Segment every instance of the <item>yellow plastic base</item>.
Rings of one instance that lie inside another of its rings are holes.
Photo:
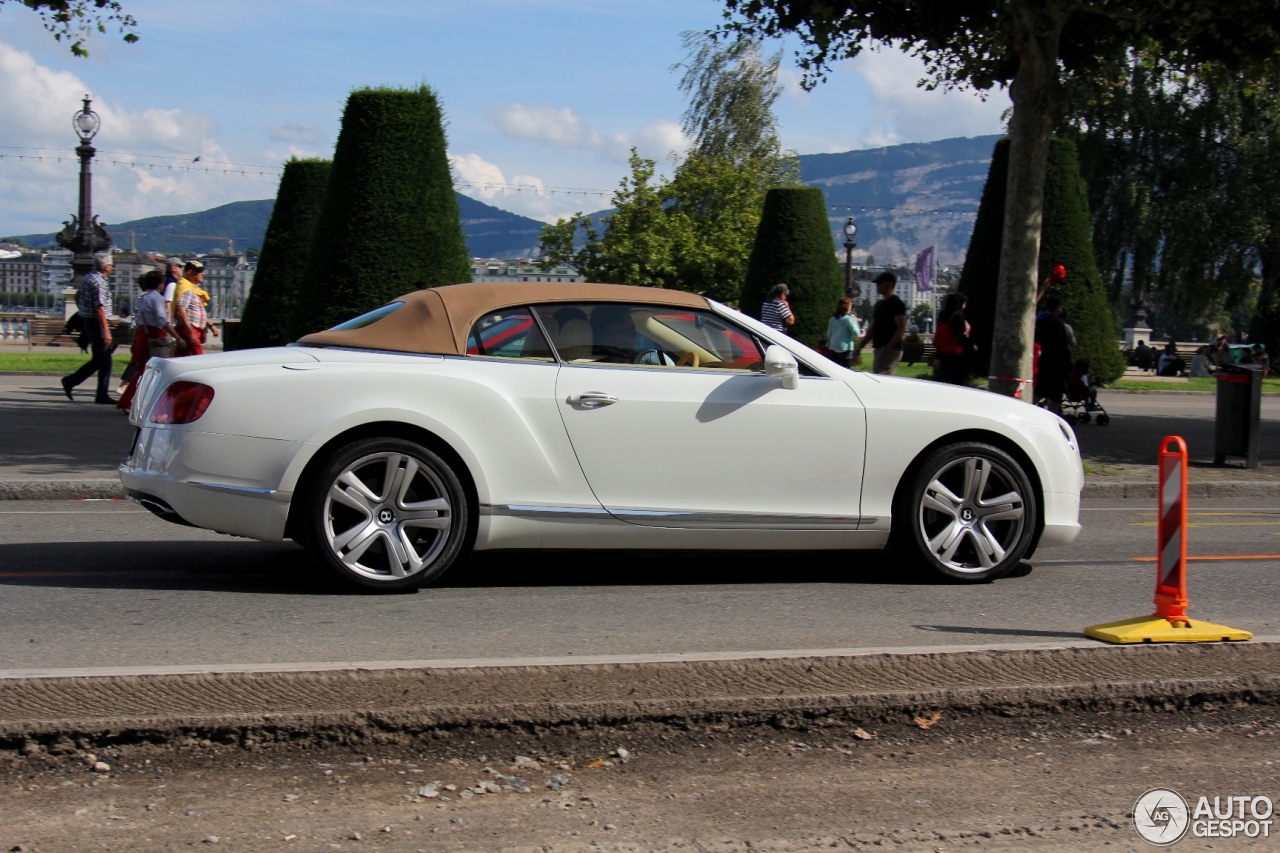
[[[1153,615],[1133,618],[1084,628],[1084,632],[1087,636],[1107,642],[1120,644],[1133,643],[1208,642],[1226,641],[1242,641],[1251,639],[1253,635],[1249,632],[1191,618],[1185,623],[1172,624],[1166,619]]]

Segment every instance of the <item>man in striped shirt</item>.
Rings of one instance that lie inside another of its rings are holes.
[[[795,317],[788,304],[789,287],[784,283],[778,283],[771,289],[761,311],[761,319],[764,324],[777,331],[786,333],[788,327],[795,323]]]
[[[73,374],[60,380],[67,399],[73,399],[72,390],[96,371],[98,375],[94,403],[114,405],[115,401],[109,396],[108,389],[112,368],[111,353],[114,348],[108,316],[111,308],[111,296],[108,279],[114,265],[110,254],[99,254],[94,256],[94,270],[84,276],[77,293],[77,307],[90,348],[91,359]]]

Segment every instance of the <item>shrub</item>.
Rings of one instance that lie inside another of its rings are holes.
[[[232,349],[242,349],[280,345],[290,340],[285,330],[297,296],[306,291],[304,274],[324,200],[332,162],[318,159],[292,159],[285,165],[250,292]]]
[[[288,328],[291,337],[330,327],[372,309],[409,290],[470,281],[470,265],[453,190],[441,111],[434,92],[425,85],[411,90],[375,88],[353,91],[345,108],[326,195],[305,272],[305,297],[297,300]]]
[[[797,322],[789,329],[792,336],[810,346],[825,335],[828,321],[838,300],[844,296],[843,273],[836,256],[822,191],[815,187],[771,188],[766,195],[739,302],[742,311],[758,318],[769,289],[777,283],[786,283],[791,290],[790,303]]]
[[[1042,281],[1057,264],[1067,267],[1067,279],[1050,290],[1061,298],[1078,341],[1072,358],[1089,358],[1093,378],[1102,382],[1112,382],[1123,374],[1126,362],[1118,346],[1116,327],[1093,252],[1085,184],[1081,178],[1075,143],[1061,139],[1053,139],[1049,150],[1038,279]],[[975,358],[975,370],[986,376],[993,331],[1002,241],[1009,139],[997,141],[959,286],[969,299],[967,314],[979,351]]]

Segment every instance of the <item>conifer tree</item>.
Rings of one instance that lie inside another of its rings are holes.
[[[305,273],[305,291],[296,302],[289,325],[290,338],[330,327],[372,309],[410,290],[470,281],[470,267],[449,168],[441,110],[434,91],[424,85],[414,89],[369,88],[353,91],[346,104],[326,195]]]
[[[792,336],[811,347],[825,334],[828,320],[838,300],[844,295],[842,271],[836,257],[822,191],[815,187],[786,187],[770,189],[766,194],[763,211],[750,257],[739,304],[744,313],[759,318],[764,299],[775,284],[786,283],[791,291],[789,299],[797,321],[789,330]]]
[[[1109,383],[1124,373],[1125,361],[1119,349],[1116,322],[1109,307],[1092,248],[1086,190],[1080,174],[1075,144],[1067,140],[1055,139],[1051,141],[1046,176],[1039,275],[1042,282],[1059,264],[1067,269],[1067,279],[1051,288],[1067,308],[1067,319],[1077,336],[1074,358],[1089,358],[1093,379]],[[1009,139],[997,141],[959,285],[968,298],[967,316],[979,349],[975,359],[978,372],[987,370],[994,324],[1009,157]]]
[[[228,341],[233,350],[280,345],[287,342],[286,325],[297,295],[304,290],[304,273],[326,191],[332,161],[317,159],[292,159],[285,164],[251,289],[234,341]]]

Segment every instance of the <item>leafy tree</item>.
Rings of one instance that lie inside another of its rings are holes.
[[[1277,267],[1280,177],[1274,165],[1280,157],[1280,73],[1275,70],[1252,80],[1207,67],[1191,73],[1162,57],[1136,50],[1104,71],[1111,82],[1102,93],[1069,112],[1063,124],[1079,141],[1095,217],[1094,239],[1113,302],[1126,297],[1130,307],[1151,305],[1153,329],[1177,338],[1204,333],[1205,326],[1240,327],[1230,319],[1256,313],[1256,334],[1276,346],[1274,299],[1280,283]]]
[[[655,179],[655,163],[632,151],[629,174],[613,197],[614,209],[602,233],[580,213],[543,228],[542,251],[548,263],[572,263],[590,279],[687,290],[722,300],[737,299],[764,198],[769,187],[798,182],[798,158],[781,150],[771,107],[781,90],[776,81],[780,54],[762,58],[758,44],[747,40],[719,46],[702,33],[685,32],[684,44],[688,57],[679,87],[690,97],[683,130],[694,140],[693,148],[669,180]]]
[[[740,309],[759,319],[762,305],[769,290],[778,283],[786,283],[792,291],[788,300],[797,320],[790,330],[792,336],[811,346],[826,333],[827,322],[838,300],[844,296],[843,270],[837,260],[821,189],[815,187],[774,188],[768,192],[741,293]]]
[[[1122,376],[1126,364],[1117,344],[1115,324],[1093,255],[1086,192],[1080,175],[1075,145],[1067,140],[1053,139],[1048,154],[1039,277],[1043,281],[1059,263],[1069,271],[1066,280],[1051,289],[1063,301],[1078,343],[1072,355],[1089,359],[1092,374],[1105,383]],[[995,274],[1000,257],[1006,188],[1010,144],[1008,138],[997,142],[959,286],[970,302],[966,314],[979,349],[975,359],[979,369],[995,370],[988,355],[994,331],[994,307],[998,298]]]
[[[908,324],[914,324],[919,330],[926,330],[929,326],[930,321],[933,319],[933,306],[928,302],[921,302],[910,310]]]
[[[138,24],[132,16],[124,12],[120,0],[16,0],[22,5],[37,13],[41,18],[46,29],[59,41],[69,41],[71,53],[78,56],[88,56],[88,50],[83,45],[93,32],[105,33],[109,24],[115,24],[123,34],[122,39],[127,43],[136,43],[140,37],[134,31]],[[12,0],[0,0],[1,6]]]
[[[969,87],[982,91],[1008,84],[1013,105],[1009,126],[1011,140],[995,330],[991,354],[993,375],[1015,377],[1030,375],[1032,348],[1032,310],[1036,291],[1045,173],[1051,132],[1065,105],[1064,78],[1087,83],[1103,61],[1120,57],[1133,44],[1151,44],[1194,65],[1215,61],[1231,68],[1271,60],[1280,44],[1274,0],[1224,0],[1211,4],[1172,0],[1006,0],[960,3],[944,0],[904,3],[885,0],[833,4],[827,0],[726,0],[725,32],[756,37],[797,33],[805,47],[799,61],[810,87],[824,76],[832,61],[858,55],[871,42],[900,46],[925,61],[929,87]],[[1015,381],[992,381],[990,389],[1011,395],[1018,387]]]
[[[306,298],[297,300],[288,325],[289,338],[332,326],[368,311],[412,289],[469,281],[471,272],[446,155],[446,143],[440,107],[434,92],[424,85],[416,89],[369,88],[353,91],[346,104],[327,190],[305,273]]]
[[[280,345],[288,341],[286,326],[299,296],[307,293],[304,275],[326,193],[332,162],[318,159],[292,159],[285,164],[253,283],[232,348],[239,349]]]

